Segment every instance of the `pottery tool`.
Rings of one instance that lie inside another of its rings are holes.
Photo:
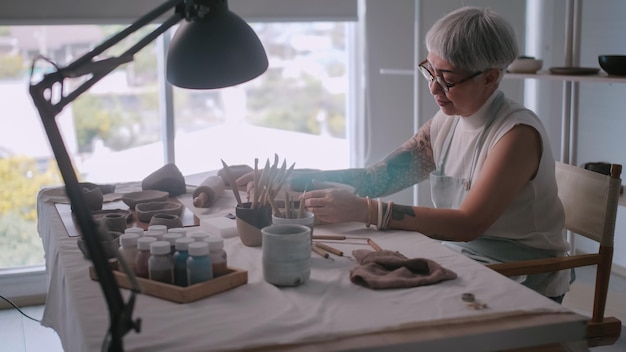
[[[353,236],[335,235],[315,235],[311,237],[314,240],[318,240],[341,241],[345,241],[346,239],[357,240],[365,240],[367,243],[344,242],[338,242],[336,243],[353,244],[366,244],[373,248],[376,251],[380,251],[383,249],[375,241],[370,238],[365,238]]]
[[[300,198],[298,212],[298,218],[302,218],[304,214],[304,195],[306,192],[306,185],[305,188]]]
[[[193,195],[193,205],[197,208],[208,208],[212,206],[215,202],[221,195],[225,189],[225,185],[222,177],[213,175],[208,177],[194,190]]]
[[[323,250],[336,255],[339,256],[343,256],[343,251],[340,250],[330,246],[323,243],[315,242],[314,245]]]
[[[235,180],[228,165],[221,159],[220,159],[223,166],[224,171],[228,180],[229,185],[230,185],[236,199],[238,207],[239,206],[243,205],[242,204],[241,198],[239,194],[239,191],[236,185]]]
[[[382,248],[375,242],[372,239],[368,238],[367,241],[368,244],[377,251],[382,251]]]
[[[258,163],[258,158],[255,158],[254,165],[254,187],[255,193],[254,191],[252,203],[252,208],[256,208],[258,201],[258,192],[256,192],[257,188],[259,185]]]
[[[318,247],[316,243],[313,243],[311,249],[312,247],[312,251],[324,258],[328,259],[330,257],[329,253]]]

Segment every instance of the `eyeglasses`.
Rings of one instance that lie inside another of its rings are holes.
[[[481,71],[471,74],[471,75],[453,83],[447,82],[444,80],[442,76],[435,75],[425,66],[428,62],[427,60],[423,60],[418,66],[419,69],[423,76],[431,83],[434,81],[436,81],[438,85],[442,88],[444,92],[448,92],[451,88],[467,81],[487,71]]]

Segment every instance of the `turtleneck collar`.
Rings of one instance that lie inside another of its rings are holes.
[[[489,107],[492,103],[500,91],[501,90],[496,89],[492,94],[478,110],[473,114],[466,117],[460,117],[460,123],[468,130],[473,130],[483,128],[488,118],[487,113]]]

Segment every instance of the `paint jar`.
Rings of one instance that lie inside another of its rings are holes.
[[[135,273],[135,258],[137,254],[137,242],[140,237],[137,233],[125,233],[119,236],[120,244],[119,251],[124,261],[132,272]]]
[[[211,259],[212,265],[213,277],[221,276],[228,273],[227,264],[227,252],[223,249],[224,243],[223,239],[218,237],[209,237],[204,239],[209,245],[209,255]]]
[[[148,261],[150,257],[150,244],[156,241],[156,237],[140,237],[137,241],[137,254],[135,258],[135,272],[136,276],[144,278],[149,278],[149,274]]]
[[[175,242],[176,250],[173,256],[174,268],[174,284],[178,286],[184,287],[188,286],[187,275],[187,260],[189,256],[188,253],[188,245],[195,242],[195,240],[191,238],[185,237],[180,237]]]
[[[167,241],[155,241],[150,244],[150,255],[148,263],[149,273],[149,279],[155,281],[171,284],[173,283],[173,264],[172,257],[170,253],[170,243]]]
[[[175,244],[176,240],[183,237],[183,235],[179,233],[171,233],[169,232],[163,235],[163,240],[169,242],[170,244],[170,254],[174,255],[175,249],[176,251]]]
[[[189,258],[187,260],[187,275],[188,285],[204,282],[213,278],[211,259],[209,255],[209,246],[207,242],[193,242],[188,245]]]

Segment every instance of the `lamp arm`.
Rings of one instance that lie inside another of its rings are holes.
[[[29,87],[30,94],[37,109],[64,182],[66,191],[80,230],[83,236],[108,307],[110,320],[107,342],[109,351],[123,351],[122,337],[132,329],[139,333],[141,319],[131,320],[135,299],[135,291],[132,292],[127,305],[124,301],[104,251],[98,229],[87,206],[78,179],[55,118],[64,108],[92,86],[122,64],[132,61],[134,54],[185,17],[186,8],[182,6],[185,0],[170,0],[140,18],[128,27],[101,44],[88,53],[63,68],[59,68],[54,72],[45,75],[39,83],[32,83],[35,61],[31,70],[31,81]],[[172,8],[176,8],[176,12],[156,29],[144,37],[118,57],[93,61],[96,57],[134,32],[152,22]],[[89,74],[93,76],[67,95],[63,91],[63,83],[66,78],[80,77]],[[60,86],[59,93],[52,90]]]

